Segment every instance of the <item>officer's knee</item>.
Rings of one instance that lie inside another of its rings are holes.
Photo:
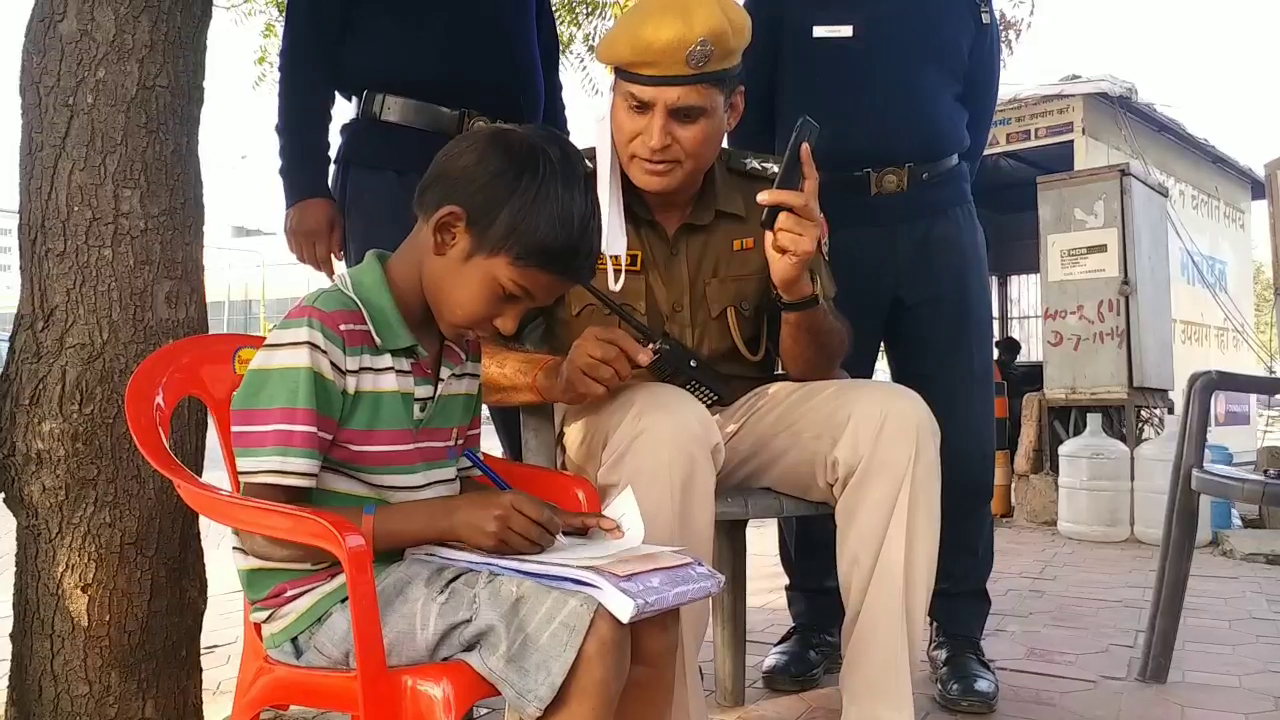
[[[629,441],[663,454],[686,453],[710,453],[717,458],[717,468],[723,453],[723,438],[715,420],[702,404],[685,390],[664,383],[650,382],[627,387],[617,399],[628,404],[628,413],[619,431],[627,434]]]
[[[852,416],[864,412],[877,413],[881,432],[890,438],[914,438],[936,453],[939,449],[941,436],[939,426],[934,414],[923,398],[915,391],[903,385],[885,382],[860,380],[838,381],[850,396],[848,402],[841,403]]]

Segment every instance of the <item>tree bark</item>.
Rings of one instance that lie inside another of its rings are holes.
[[[12,661],[6,707],[7,720],[136,719],[195,720],[201,717],[200,629],[207,599],[197,519],[182,504],[168,481],[154,472],[135,450],[124,422],[122,396],[133,367],[152,350],[177,338],[207,331],[202,262],[203,204],[197,141],[212,0],[37,0],[26,30],[20,77],[22,116],[19,244],[22,283],[11,352],[0,382],[0,486],[17,525]],[[173,449],[189,467],[199,468],[203,456],[204,412],[190,407],[175,418]]]

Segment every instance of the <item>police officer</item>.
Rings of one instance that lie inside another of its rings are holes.
[[[595,287],[610,294],[623,311],[691,348],[730,387],[730,395],[708,409],[683,388],[655,381],[649,364],[664,362],[629,334],[618,313],[583,288],[574,289],[545,315],[549,353],[488,346],[483,369],[486,400],[495,405],[556,403],[567,469],[594,479],[605,498],[631,486],[644,517],[646,542],[684,547],[704,561],[711,560],[716,489],[764,487],[832,505],[841,540],[840,585],[851,610],[845,636],[857,647],[840,678],[845,718],[912,718],[912,650],[920,645],[935,570],[940,488],[936,422],[919,396],[905,387],[869,381],[835,380],[848,340],[847,326],[831,303],[836,291],[828,270],[816,168],[808,151],[802,154],[803,184],[797,191],[770,190],[778,159],[721,148],[744,108],[739,79],[741,55],[751,36],[751,19],[735,0],[638,0],[599,42],[597,59],[615,69],[606,146],[596,148],[597,173],[619,168],[617,199],[622,207],[624,248],[616,262],[602,258]],[[682,645],[677,662],[676,720],[707,717],[696,659],[706,631],[709,607],[706,601],[682,610]],[[761,230],[762,203],[782,208],[773,232]],[[606,201],[606,228],[615,206]],[[789,378],[778,382],[779,362]]]
[[[334,257],[354,267],[369,249],[394,250],[413,228],[412,195],[434,156],[451,138],[477,124],[492,122],[545,124],[568,134],[559,73],[560,48],[550,0],[470,0],[463,2],[307,0],[288,3],[281,44],[277,135],[280,142],[281,172],[287,209],[285,231],[289,247],[299,261],[332,276]],[[357,116],[343,127],[330,188],[329,131],[335,92],[358,104]],[[518,432],[499,430],[509,455],[519,456]]]
[[[990,511],[994,462],[990,305],[985,240],[973,204],[971,183],[988,140],[998,87],[1000,43],[990,0],[909,0],[893,3],[852,0],[813,7],[784,0],[745,0],[759,32],[744,60],[747,111],[730,138],[731,147],[767,152],[784,146],[796,116],[809,113],[822,127],[816,158],[823,169],[823,200],[831,230],[831,267],[842,292],[836,303],[853,327],[853,344],[844,368],[852,377],[871,377],[882,341],[895,379],[921,393],[935,413],[943,432],[943,518],[939,572],[930,611],[934,630],[929,656],[937,682],[937,700],[950,710],[992,713],[998,700],[998,684],[979,644],[991,605],[986,585],[993,563],[993,525]],[[763,684],[781,691],[813,687],[841,661],[836,646],[842,610],[835,580],[835,533],[828,518],[804,518],[780,523],[780,551],[788,579],[788,602],[795,625],[763,662]]]

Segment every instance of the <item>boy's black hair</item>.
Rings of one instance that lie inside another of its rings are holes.
[[[420,219],[428,218],[443,206],[456,205],[466,211],[472,255],[505,256],[518,266],[537,269],[576,283],[587,283],[594,277],[600,251],[601,217],[594,179],[580,150],[567,137],[546,127],[494,125],[467,131],[452,140],[438,153],[415,192],[414,211]]]

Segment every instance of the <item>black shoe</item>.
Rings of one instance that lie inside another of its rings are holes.
[[[951,711],[974,714],[989,714],[996,710],[999,694],[999,683],[992,667],[986,658],[979,638],[943,634],[937,626],[933,624],[928,652],[930,666],[936,685],[935,701],[941,706]]]
[[[797,625],[788,630],[770,651],[762,663],[762,683],[766,689],[781,692],[803,692],[817,687],[825,674],[839,672],[842,660],[838,637],[834,633],[805,625]]]

